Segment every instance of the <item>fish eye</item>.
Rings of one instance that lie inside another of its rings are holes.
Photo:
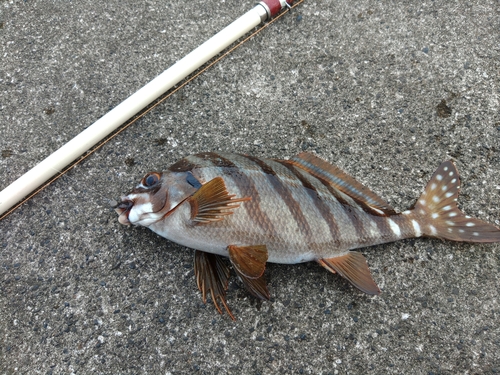
[[[152,187],[156,185],[159,181],[160,179],[160,175],[157,173],[151,173],[147,175],[146,175],[141,182],[143,186],[148,187]]]

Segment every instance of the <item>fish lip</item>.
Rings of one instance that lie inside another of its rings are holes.
[[[128,218],[131,210],[135,202],[125,197],[122,197],[120,202],[115,206],[115,210],[118,214],[119,216],[118,220],[120,224],[126,225],[130,225],[131,223]]]
[[[119,216],[118,219],[119,223],[125,225],[129,225],[133,224],[129,219],[129,215],[136,202],[138,198],[133,190],[129,195],[124,196],[120,197],[120,201],[113,206],[112,207]],[[166,198],[162,207],[156,211],[151,212],[151,214],[155,214],[162,213],[166,210],[168,210],[167,213],[160,217],[158,220],[161,220],[173,213],[177,207],[177,206],[169,210],[168,209],[168,201]]]

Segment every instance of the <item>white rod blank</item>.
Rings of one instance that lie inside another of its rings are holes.
[[[126,121],[182,80],[224,49],[258,25],[268,17],[265,8],[259,4],[201,45],[125,100],[105,115],[15,181],[10,185],[0,192],[0,215],[4,213],[18,202],[60,171],[116,129]]]

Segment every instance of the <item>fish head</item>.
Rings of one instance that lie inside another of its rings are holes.
[[[175,209],[180,204],[190,196],[197,190],[197,185],[192,181],[199,181],[189,172],[149,172],[143,177],[138,185],[128,194],[121,197],[120,202],[116,205],[115,210],[119,216],[118,220],[121,224],[128,225],[135,225],[148,226],[170,215]]]

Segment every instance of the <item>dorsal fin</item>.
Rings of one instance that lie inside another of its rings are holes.
[[[304,170],[317,178],[326,182],[336,189],[347,195],[357,202],[369,207],[372,214],[383,216],[395,214],[395,210],[385,201],[369,189],[341,170],[337,167],[319,158],[312,154],[304,152],[294,157],[289,160],[292,164]]]

